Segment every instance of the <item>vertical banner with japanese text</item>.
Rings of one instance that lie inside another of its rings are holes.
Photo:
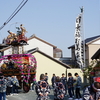
[[[75,58],[79,68],[83,68],[83,58],[84,60],[83,54],[84,50],[83,49],[83,44],[82,35],[81,28],[82,16],[82,12],[76,19],[75,25],[76,23],[75,30]]]

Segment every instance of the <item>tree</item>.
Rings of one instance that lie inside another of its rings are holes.
[[[91,83],[93,78],[95,75],[95,68],[99,68],[100,64],[100,62],[96,60],[94,60],[90,62],[89,66],[88,66],[83,69],[83,74],[85,79],[86,77],[89,81],[89,83]]]

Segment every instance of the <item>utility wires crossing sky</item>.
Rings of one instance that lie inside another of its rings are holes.
[[[29,0],[23,0],[15,10],[11,15],[3,24],[0,28],[0,31],[6,24],[7,26],[7,22],[8,24],[12,18],[18,13],[27,2]]]

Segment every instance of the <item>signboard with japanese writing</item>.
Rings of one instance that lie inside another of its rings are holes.
[[[82,18],[81,14],[76,18],[76,22],[75,33],[75,57],[78,65],[81,69],[83,66],[83,46],[82,48],[83,44],[82,38],[81,27],[81,22]]]

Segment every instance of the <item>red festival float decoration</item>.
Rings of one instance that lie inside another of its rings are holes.
[[[23,84],[23,88],[25,92],[28,92],[30,88],[31,83],[37,79],[35,79],[36,77],[36,71],[37,63],[35,57],[31,54],[26,54],[25,55],[23,46],[26,45],[27,45],[27,38],[25,37],[25,33],[27,32],[25,28],[24,28],[22,24],[21,23],[20,28],[18,26],[17,29],[18,29],[17,34],[13,33],[9,31],[8,30],[9,34],[5,40],[4,39],[4,43],[7,43],[5,44],[9,46],[10,44],[12,49],[12,54],[8,55],[5,55],[0,58],[0,65],[1,63],[0,71],[6,76],[10,76],[14,75],[17,76],[18,79],[22,87],[22,82]],[[21,47],[21,51],[20,49]]]

